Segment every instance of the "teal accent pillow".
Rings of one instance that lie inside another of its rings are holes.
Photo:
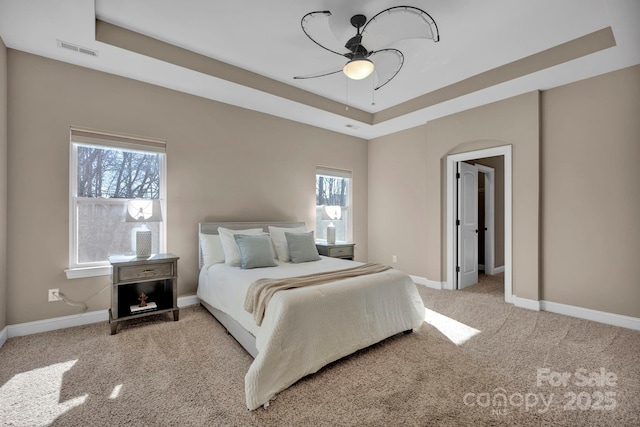
[[[240,254],[240,267],[243,269],[248,269],[266,267],[272,267],[277,266],[275,259],[275,255],[269,234],[259,235],[251,235],[235,234],[234,238],[237,244]]]
[[[314,233],[312,230],[311,232],[301,233],[295,233],[285,232],[285,236],[288,244],[291,260],[292,263],[298,263],[321,260],[315,244]]]

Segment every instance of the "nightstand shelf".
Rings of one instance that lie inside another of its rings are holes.
[[[174,321],[179,321],[179,310],[177,306],[177,262],[179,258],[172,254],[159,254],[146,258],[114,256],[109,259],[112,266],[111,285],[111,307],[109,311],[109,319],[111,334],[116,334],[118,322],[168,312],[172,312]],[[136,309],[139,305],[139,298],[142,293],[146,294],[148,307]]]
[[[354,259],[354,249],[355,243],[339,243],[329,244],[325,242],[316,242],[316,247],[320,255],[337,258],[352,260]]]

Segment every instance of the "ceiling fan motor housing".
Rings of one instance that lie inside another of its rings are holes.
[[[355,14],[350,20],[351,24],[358,29],[358,33],[359,32],[359,28],[363,26],[366,22],[366,16],[361,14]]]
[[[365,58],[368,56],[368,52],[366,48],[361,44],[362,40],[362,36],[360,33],[360,28],[364,26],[366,22],[366,16],[361,14],[357,14],[352,17],[350,21],[353,26],[357,29],[357,34],[346,42],[345,47],[351,51],[351,54],[346,54],[345,56],[351,59],[359,57],[361,58]]]

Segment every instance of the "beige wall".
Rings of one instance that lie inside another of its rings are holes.
[[[370,213],[369,218],[369,257],[371,261],[389,262],[392,253],[402,250],[408,259],[398,259],[398,265],[409,273],[436,281],[446,281],[445,159],[447,155],[507,144],[513,146],[513,294],[522,298],[555,302],[640,318],[640,226],[636,223],[640,213],[640,76],[640,65],[543,92],[527,94],[436,120],[418,128],[373,140],[369,144]]]
[[[369,261],[388,264],[414,275],[427,278],[425,263],[428,258],[425,251],[428,237],[424,224],[428,207],[432,202],[427,196],[427,147],[424,126],[422,126],[369,141],[369,166]],[[397,261],[396,265],[391,262],[395,254]]]
[[[547,91],[542,95],[542,198],[541,202],[542,236],[542,298],[545,300],[631,316],[640,317],[640,166],[640,65]]]
[[[0,331],[7,325],[6,311],[7,305],[7,269],[6,248],[7,238],[6,234],[7,230],[7,49],[0,37]]]
[[[438,282],[446,282],[446,181],[445,177],[446,159],[448,155],[507,145],[513,146],[513,266],[513,294],[522,298],[538,299],[538,213],[539,93],[533,92],[503,101],[487,105],[430,122],[421,127],[370,141],[369,147],[370,171],[369,257],[371,261],[388,262],[395,247],[403,247],[408,257],[399,267],[414,275]],[[409,184],[412,191],[394,185],[380,186],[383,176],[394,177],[395,181]],[[391,209],[403,212],[391,222]],[[380,168],[381,159],[388,159],[385,170]],[[390,197],[393,203],[384,203]],[[408,217],[404,212],[412,212]],[[402,233],[395,230],[407,230]]]
[[[427,138],[431,172],[429,178],[439,182],[439,193],[444,201],[446,190],[446,180],[444,175],[447,155],[473,151],[492,147],[508,145],[512,146],[512,165],[513,179],[512,186],[513,246],[512,259],[513,264],[512,293],[519,298],[538,299],[538,231],[539,155],[539,92],[533,92],[490,104],[427,123]],[[432,254],[439,250],[434,256],[441,256],[438,278],[446,281],[446,206],[444,202],[440,208],[439,221],[430,223],[431,233],[442,239],[435,239],[430,246]]]
[[[315,166],[320,165],[353,171],[354,235],[357,259],[367,260],[367,143],[363,140],[123,78],[15,51],[9,49],[8,64],[10,95],[8,104],[9,124],[9,231],[7,324],[15,324],[77,313],[78,309],[62,303],[46,303],[47,288],[58,288],[71,299],[88,301],[89,311],[109,308],[109,289],[92,297],[109,283],[108,277],[67,280],[63,271],[68,265],[69,124],[166,139],[168,160],[168,250],[179,255],[179,295],[194,294],[197,284],[197,223],[206,220],[303,220],[313,229],[315,220]]]

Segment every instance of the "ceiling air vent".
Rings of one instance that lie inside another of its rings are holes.
[[[66,49],[79,53],[95,57],[99,56],[98,55],[98,51],[87,48],[80,46],[67,42],[59,40],[57,40],[57,46]]]

